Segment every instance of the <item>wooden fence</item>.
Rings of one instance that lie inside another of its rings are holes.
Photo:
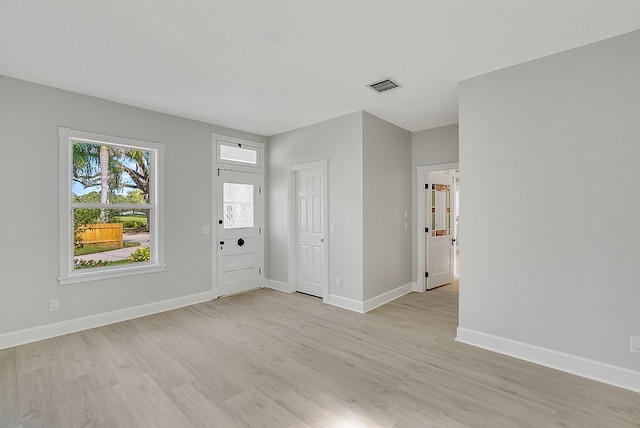
[[[123,248],[123,223],[105,223],[103,224],[87,224],[82,231],[77,232],[78,237],[81,238],[83,244],[106,245],[117,245],[121,248]]]

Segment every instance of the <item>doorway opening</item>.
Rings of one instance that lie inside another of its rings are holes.
[[[264,169],[263,165],[264,153],[264,144],[221,135],[213,134],[212,150],[214,171],[213,176],[212,214],[214,226],[212,276],[212,290],[215,297],[232,295],[263,287],[265,282],[264,261],[264,191]]]
[[[458,163],[449,163],[427,166],[421,166],[417,167],[416,188],[417,223],[416,243],[417,257],[416,273],[417,279],[415,291],[421,292],[458,281],[459,277],[459,222],[460,218],[459,167]]]

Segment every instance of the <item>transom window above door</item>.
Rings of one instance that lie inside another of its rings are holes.
[[[234,165],[241,169],[261,169],[263,166],[263,148],[259,145],[252,144],[241,140],[228,137],[224,139],[218,139],[216,147],[217,152],[216,156],[216,160],[218,164]]]
[[[219,147],[220,157],[220,161],[235,162],[253,165],[258,165],[258,152],[257,148],[244,146],[243,148],[240,143],[236,145],[221,143]]]

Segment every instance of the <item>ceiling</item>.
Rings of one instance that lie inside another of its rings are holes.
[[[363,109],[412,132],[458,122],[458,82],[467,78],[635,30],[640,28],[640,0],[623,0],[341,0],[0,0],[0,74],[166,113],[268,136]],[[403,87],[379,95],[364,85],[390,76]]]

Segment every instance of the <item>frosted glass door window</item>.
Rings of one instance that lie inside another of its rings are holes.
[[[254,185],[250,184],[232,183],[224,183],[223,190],[223,197],[224,211],[223,216],[224,220],[223,225],[224,229],[245,228],[249,228],[254,226]]]

